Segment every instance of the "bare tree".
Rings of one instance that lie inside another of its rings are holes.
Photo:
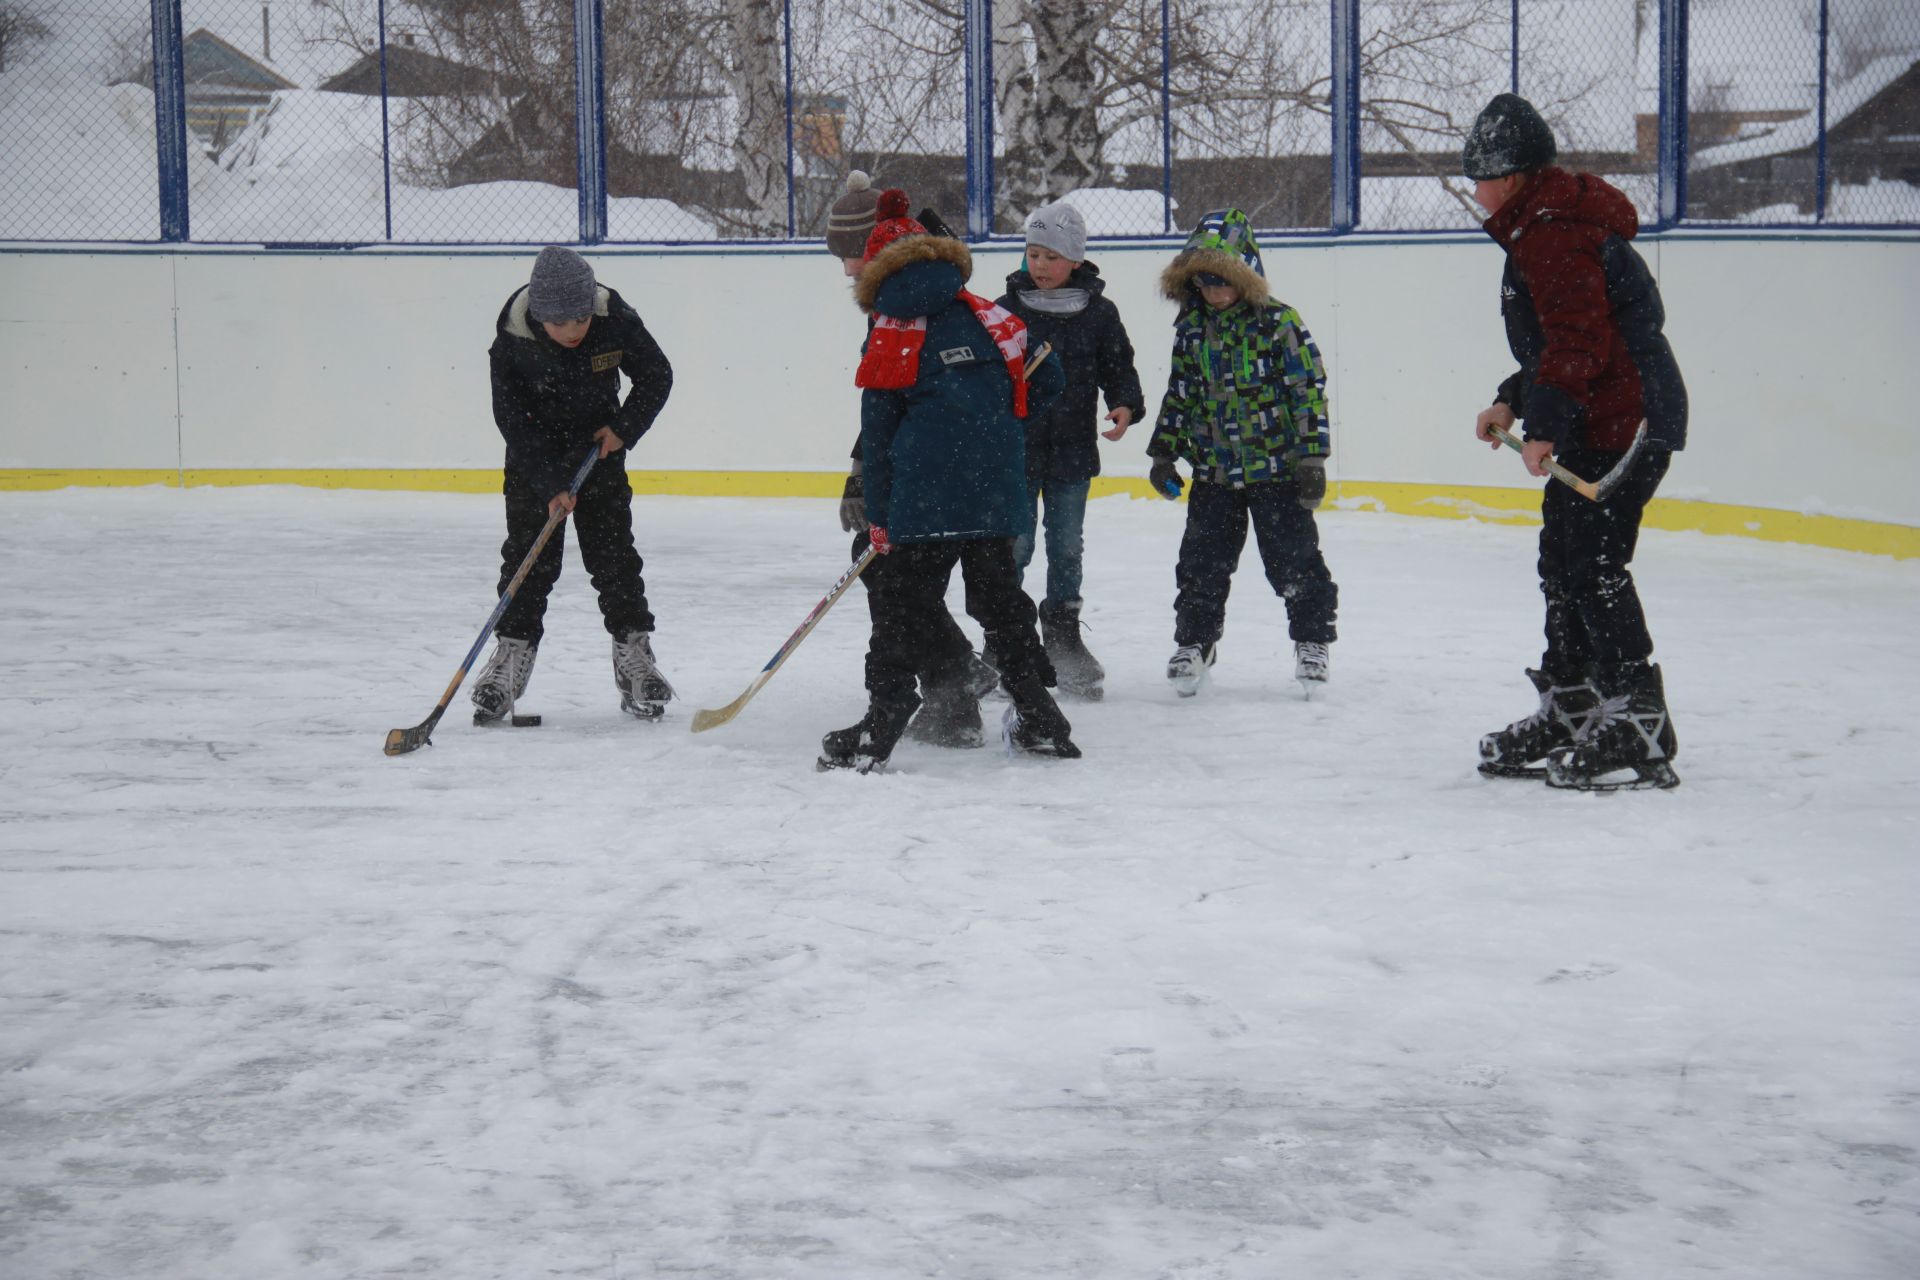
[[[10,56],[17,57],[20,51],[30,43],[47,39],[53,33],[33,8],[19,0],[0,0],[0,73],[8,69]]]

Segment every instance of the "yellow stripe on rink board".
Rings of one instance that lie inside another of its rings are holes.
[[[501,479],[499,470],[399,469],[157,469],[88,470],[72,469],[0,469],[0,491],[48,490],[75,487],[290,485],[334,489],[480,493],[499,493]],[[1809,545],[1902,558],[1920,558],[1920,528],[1775,509],[1656,498],[1645,515],[1644,526]],[[1446,486],[1343,480],[1330,485],[1329,505],[1340,509],[1518,524],[1538,524],[1540,496],[1538,488]],[[636,493],[689,496],[838,498],[845,474],[841,472],[682,471],[628,471]],[[1126,496],[1154,501],[1157,497],[1143,477],[1099,477],[1092,482],[1091,497]]]

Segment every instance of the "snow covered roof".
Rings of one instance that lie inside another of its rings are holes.
[[[1694,152],[1689,167],[1693,170],[1710,169],[1752,159],[1789,154],[1814,146],[1818,141],[1819,116],[1812,110],[1761,134]],[[1828,96],[1826,121],[1829,131],[1868,103],[1914,65],[1920,65],[1920,53],[1911,52],[1877,58],[1848,80],[1833,87]]]

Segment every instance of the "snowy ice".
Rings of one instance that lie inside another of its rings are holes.
[[[622,718],[591,590],[571,548],[527,699],[541,729],[472,728],[464,689],[427,750],[389,760],[381,740],[429,712],[488,614],[503,524],[496,496],[161,488],[0,494],[0,873],[0,1274],[11,1280],[341,1280],[345,1277],[1098,1280],[1888,1280],[1913,1275],[1920,1247],[1914,748],[1920,565],[1818,549],[1647,531],[1638,562],[1681,739],[1678,791],[1590,797],[1475,776],[1476,738],[1530,710],[1539,621],[1531,528],[1331,510],[1320,521],[1343,605],[1328,692],[1307,703],[1293,680],[1282,609],[1248,556],[1209,690],[1182,701],[1164,683],[1179,506],[1103,499],[1088,510],[1087,639],[1110,673],[1105,702],[1067,704],[1085,760],[1040,761],[903,744],[890,777],[814,773],[819,734],[858,717],[865,600],[851,592],[735,722],[696,737],[689,717],[737,696],[847,563],[831,500],[636,499],[660,660],[682,696],[659,725]]]

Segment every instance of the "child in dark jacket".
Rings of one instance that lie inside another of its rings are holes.
[[[1007,277],[1007,290],[998,303],[1026,322],[1033,344],[1048,343],[1067,376],[1067,390],[1047,413],[1030,416],[1026,429],[1027,521],[1015,545],[1016,563],[1023,574],[1034,554],[1043,503],[1048,585],[1039,612],[1045,647],[1063,692],[1092,700],[1102,696],[1104,671],[1082,641],[1081,624],[1085,509],[1092,478],[1101,473],[1096,434],[1115,441],[1146,414],[1133,350],[1116,305],[1104,296],[1105,282],[1086,256],[1086,229],[1080,214],[1071,204],[1057,202],[1040,207],[1027,219],[1025,265]],[[1110,430],[1098,432],[1100,394],[1105,393]]]
[[[501,549],[500,592],[504,591],[552,514],[570,512],[612,645],[614,676],[624,710],[642,719],[658,720],[673,692],[654,660],[649,637],[654,628],[632,530],[631,493],[624,465],[626,451],[649,429],[669,396],[672,366],[633,309],[613,290],[596,283],[591,266],[571,249],[555,246],[540,251],[529,284],[511,295],[498,316],[490,358],[494,418],[506,445],[503,485],[508,531]],[[472,688],[476,724],[504,719],[526,688],[543,633],[547,600],[563,566],[565,523],[547,543],[496,627],[497,645]],[[600,455],[576,496],[569,491],[570,480],[591,447]],[[622,372],[632,384],[623,403],[618,390]]]
[[[1013,703],[1002,727],[1013,748],[1077,758],[1068,723],[1046,690],[1053,677],[1035,628],[1035,606],[1020,588],[1012,553],[1026,499],[1023,419],[1055,400],[1065,382],[1059,366],[1047,360],[1028,377],[1026,327],[1017,317],[963,289],[973,263],[964,243],[929,233],[908,214],[904,192],[885,191],[855,290],[856,304],[874,316],[856,381],[862,388],[862,439],[866,510],[873,549],[888,559],[889,589],[876,595],[874,627],[866,665],[867,712],[857,724],[824,735],[819,767],[870,770],[885,765],[920,700],[914,689],[924,631],[915,624],[931,602],[943,599],[955,564],[966,577],[966,608],[986,632]]]
[[[1337,589],[1320,550],[1314,511],[1323,499],[1330,437],[1320,354],[1297,311],[1271,298],[1260,252],[1245,213],[1232,209],[1206,214],[1161,279],[1163,294],[1179,305],[1169,384],[1149,448],[1152,484],[1171,499],[1181,490],[1174,459],[1190,462],[1193,482],[1176,573],[1176,650],[1168,663],[1167,677],[1179,696],[1192,697],[1206,683],[1223,627],[1230,582],[1252,524],[1268,579],[1285,602],[1296,658],[1295,677],[1309,694],[1329,678],[1329,646],[1336,637]]]

